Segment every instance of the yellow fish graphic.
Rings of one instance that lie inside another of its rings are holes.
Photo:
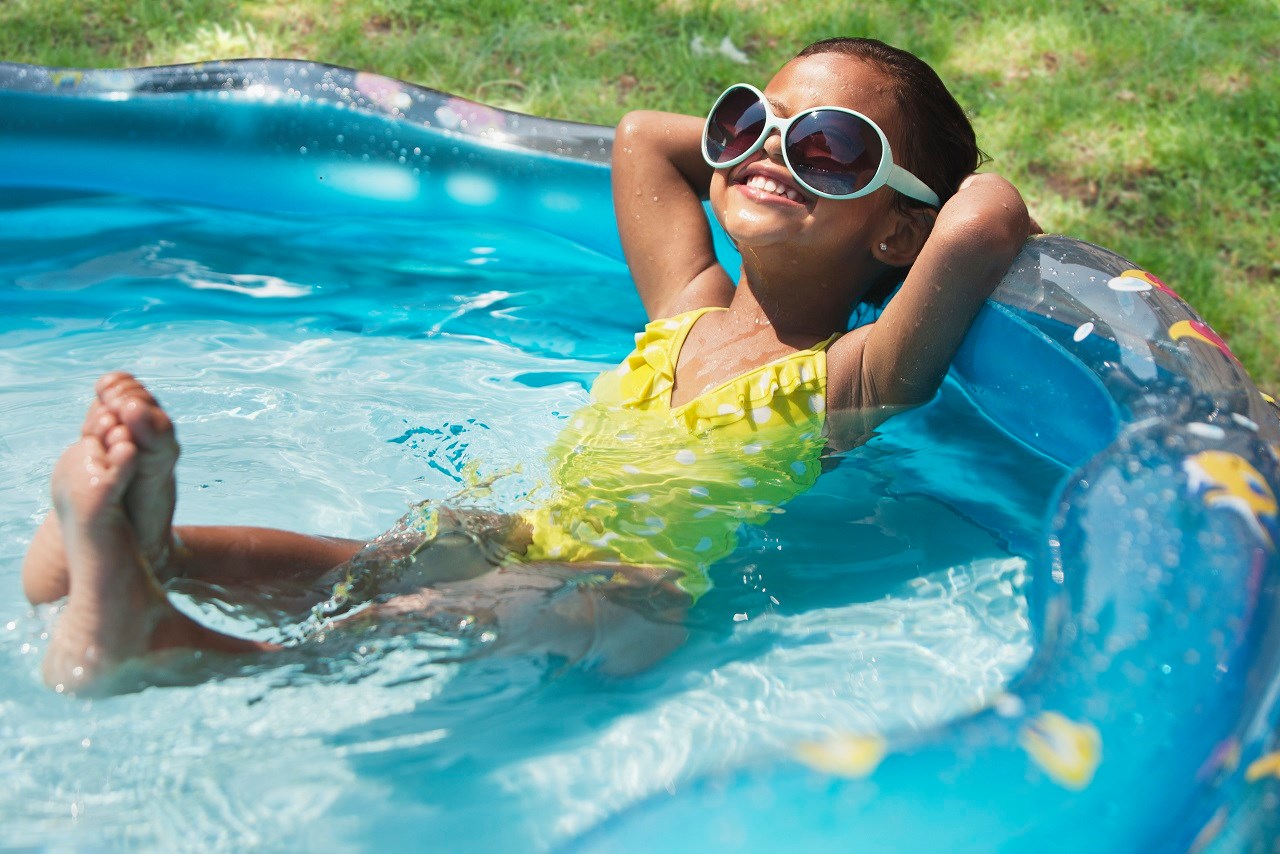
[[[1189,487],[1200,495],[1206,507],[1226,507],[1239,513],[1269,547],[1273,546],[1272,537],[1262,524],[1263,518],[1275,522],[1277,511],[1277,500],[1275,494],[1257,469],[1240,456],[1230,452],[1210,450],[1199,453],[1184,460],[1183,467],[1189,477]]]
[[[1270,776],[1280,778],[1280,750],[1265,755],[1252,762],[1246,770],[1245,778],[1247,782],[1255,782],[1265,777]]]
[[[886,754],[887,743],[879,737],[849,734],[844,734],[818,742],[808,742],[800,744],[796,751],[798,758],[813,769],[831,775],[854,778],[865,777],[874,771]]]
[[[1073,790],[1082,790],[1090,784],[1102,757],[1102,741],[1098,730],[1089,723],[1077,723],[1056,712],[1049,711],[1042,713],[1023,727],[1019,735],[1019,742],[1032,760],[1060,785]]]

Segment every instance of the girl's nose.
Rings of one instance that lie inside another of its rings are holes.
[[[771,159],[780,161],[782,158],[782,141],[781,132],[774,130],[770,130],[763,144],[762,148],[766,155]]]

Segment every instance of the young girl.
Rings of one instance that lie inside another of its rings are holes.
[[[323,581],[329,594],[304,625],[314,630],[411,614],[427,619],[463,615],[489,626],[497,648],[541,651],[620,673],[643,668],[681,642],[683,610],[707,587],[706,568],[734,548],[738,526],[755,521],[814,483],[824,447],[847,448],[896,409],[925,402],[934,394],[967,327],[1028,236],[1028,216],[1017,190],[995,175],[973,175],[980,158],[970,123],[931,68],[915,57],[871,39],[830,39],[807,47],[760,90],[746,84],[731,86],[705,119],[650,112],[629,113],[618,126],[613,163],[615,209],[628,264],[651,321],[622,365],[597,379],[590,404],[574,416],[552,449],[555,496],[530,512],[506,517],[461,506],[419,505],[370,544],[246,527],[172,527],[178,448],[168,416],[141,384],[123,373],[100,379],[80,439],[61,456],[52,477],[55,511],[38,530],[23,566],[24,589],[34,604],[66,597],[44,664],[46,681],[68,690],[101,689],[123,662],[169,648],[263,653],[280,647],[220,634],[174,609],[160,584],[177,576],[254,590],[286,580]],[[736,283],[717,262],[701,201],[708,196],[716,218],[743,254]],[[847,331],[853,307],[880,296],[905,274],[905,280],[877,320]]]

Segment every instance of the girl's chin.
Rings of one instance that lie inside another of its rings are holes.
[[[722,224],[726,232],[740,249],[747,246],[758,248],[781,245],[793,245],[797,243],[800,231],[794,222],[784,222],[779,218],[763,215],[751,215],[755,212],[736,212],[731,209]]]

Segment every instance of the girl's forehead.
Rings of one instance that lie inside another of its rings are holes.
[[[891,81],[881,69],[855,57],[833,53],[824,53],[793,59],[781,68],[768,84],[764,91],[773,105],[786,115],[814,106],[839,106],[854,109],[879,120],[884,106],[890,102]]]

